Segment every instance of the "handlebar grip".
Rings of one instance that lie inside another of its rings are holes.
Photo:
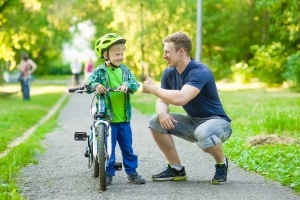
[[[69,88],[68,92],[69,90],[69,93],[73,93],[77,90],[79,89],[77,88]]]
[[[68,92],[69,90],[69,93],[73,93],[77,91],[81,91],[78,93],[81,93],[88,90],[88,86],[84,85],[85,86],[82,86],[74,88],[69,88]]]

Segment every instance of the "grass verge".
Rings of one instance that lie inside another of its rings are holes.
[[[0,147],[1,151],[5,150],[9,143],[23,134],[27,130],[34,125],[45,116],[48,112],[57,102],[61,97],[64,90],[65,86],[61,86],[61,91],[55,87],[50,93],[45,87],[39,86],[34,86],[32,89],[31,101],[27,102],[22,101],[20,94],[10,96],[2,97],[0,107],[0,121],[5,123],[0,124],[1,133],[0,134]],[[44,123],[38,127],[32,135],[23,143],[15,147],[4,157],[0,159],[0,199],[6,200],[11,199],[17,200],[20,199],[24,199],[21,195],[22,191],[18,189],[17,185],[19,180],[20,170],[29,164],[33,164],[38,163],[37,156],[44,151],[40,141],[43,139],[46,134],[53,131],[57,126],[57,119],[58,113],[57,113]],[[13,85],[9,87],[16,87]],[[66,100],[62,103],[65,104]]]

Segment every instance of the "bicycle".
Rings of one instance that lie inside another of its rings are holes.
[[[74,132],[74,141],[87,141],[86,151],[84,155],[89,158],[88,163],[88,168],[91,168],[93,165],[93,177],[95,178],[99,177],[100,183],[100,191],[106,191],[106,162],[110,157],[111,149],[110,118],[106,111],[105,100],[105,94],[100,94],[100,98],[98,99],[97,108],[93,107],[96,94],[96,92],[94,96],[91,103],[91,113],[93,116],[93,122],[90,128],[90,135],[85,132]],[[69,93],[74,93],[93,92],[93,90],[86,85],[75,88],[69,88]],[[122,163],[116,162],[115,165],[115,171],[122,171]],[[116,89],[111,89],[109,88],[105,91],[110,92],[122,92]]]

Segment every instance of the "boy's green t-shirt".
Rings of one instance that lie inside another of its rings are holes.
[[[110,95],[111,103],[112,103],[111,107],[112,107],[113,116],[114,118],[110,121],[113,122],[123,122],[127,121],[126,117],[125,94],[124,92],[111,92]],[[107,71],[108,75],[109,83],[110,88],[115,88],[119,87],[122,83],[123,82],[122,77],[122,71],[120,67],[114,69],[107,67]]]

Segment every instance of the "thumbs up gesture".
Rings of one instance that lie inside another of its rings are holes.
[[[146,93],[151,93],[151,92],[153,88],[154,87],[156,86],[154,81],[146,74],[145,75],[145,81],[143,83],[143,92]]]

